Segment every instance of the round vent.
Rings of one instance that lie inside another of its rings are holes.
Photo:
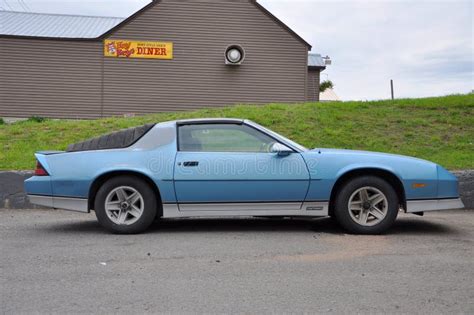
[[[245,52],[243,48],[241,46],[237,45],[230,45],[226,50],[225,54],[225,58],[226,64],[231,65],[240,65],[243,61],[245,57]]]

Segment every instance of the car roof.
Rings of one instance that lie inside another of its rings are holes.
[[[176,123],[178,125],[184,125],[203,124],[241,124],[245,121],[243,119],[225,118],[201,118],[199,119],[193,119],[177,120]]]

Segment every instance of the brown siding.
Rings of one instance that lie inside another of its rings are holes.
[[[193,109],[208,106],[222,106],[243,103],[298,102],[307,100],[307,46],[248,0],[164,0],[152,6],[113,32],[109,38],[135,40],[170,41],[174,42],[174,60],[168,60],[103,58],[102,41],[86,41],[39,39],[0,38],[0,116],[28,117],[34,115],[50,117],[95,118],[103,115],[118,115],[126,113],[145,113]],[[233,67],[224,65],[224,50],[230,44],[241,44],[247,52],[243,65]]]
[[[104,115],[114,115],[128,113],[145,113],[182,110],[208,106],[222,106],[243,103],[292,102],[306,101],[307,46],[248,1],[219,1],[213,0],[180,1],[164,0],[153,6],[114,32],[109,38],[118,39],[160,41],[170,41],[174,43],[174,60],[169,60],[104,58]],[[225,66],[224,61],[224,52],[227,46],[233,44],[241,44],[246,52],[246,58],[242,66]]]
[[[308,101],[319,101],[319,97],[320,79],[320,70],[308,70],[308,82],[307,89],[308,89],[307,93],[308,97]]]
[[[101,108],[101,77],[102,47],[101,42],[33,39],[0,38],[0,116],[23,117],[29,117],[33,115],[51,117],[88,118],[99,117]]]

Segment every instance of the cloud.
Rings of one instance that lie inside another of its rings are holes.
[[[344,99],[381,99],[390,97],[389,79],[394,79],[398,97],[416,97],[470,92],[474,87],[473,80],[473,10],[471,1],[308,1],[260,0],[261,3],[311,43],[314,51],[331,56],[333,63],[325,72],[336,85],[336,92]]]

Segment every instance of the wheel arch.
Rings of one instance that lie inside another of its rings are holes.
[[[110,171],[102,174],[94,179],[89,189],[88,208],[90,210],[94,208],[95,199],[98,191],[102,184],[103,184],[108,180],[114,177],[121,176],[133,176],[138,178],[146,182],[153,190],[155,194],[158,207],[157,212],[157,216],[160,217],[163,215],[162,203],[162,199],[160,191],[158,187],[154,181],[147,175],[137,171],[125,170],[118,170],[116,171]]]
[[[405,192],[403,184],[401,180],[397,175],[390,171],[385,169],[374,167],[362,167],[360,168],[352,169],[345,172],[339,176],[334,185],[331,191],[330,199],[329,212],[330,215],[334,209],[334,204],[337,193],[346,182],[354,178],[362,176],[376,176],[381,178],[389,182],[395,190],[399,199],[400,204],[403,209],[406,209],[406,199]]]

